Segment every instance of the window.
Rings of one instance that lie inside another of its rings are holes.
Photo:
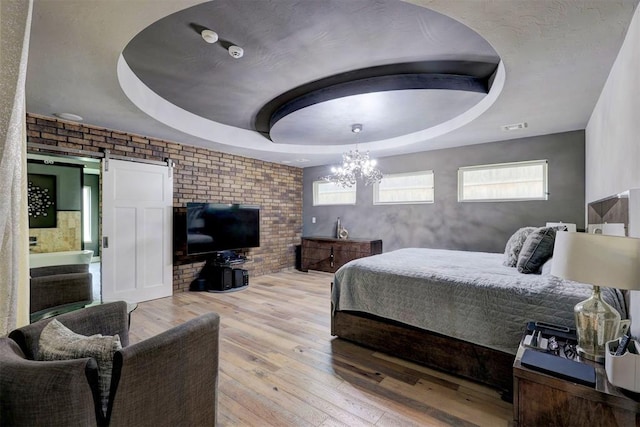
[[[83,240],[86,243],[92,243],[91,216],[91,186],[84,186],[82,192],[83,200],[82,198],[83,208],[83,222],[82,226]]]
[[[380,183],[374,184],[374,204],[405,204],[432,203],[434,200],[434,174],[432,170],[389,175],[385,175]]]
[[[314,181],[313,186],[313,206],[324,205],[335,205],[356,204],[356,185],[350,188],[344,188],[336,183],[323,181]]]
[[[467,201],[504,201],[527,200],[547,200],[548,193],[547,178],[547,160],[543,160],[465,167],[458,169],[458,200],[462,202]]]

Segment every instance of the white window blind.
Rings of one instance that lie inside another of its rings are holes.
[[[458,170],[458,200],[462,202],[471,201],[507,201],[530,200],[548,200],[548,189],[547,174],[548,164],[546,160],[531,161],[463,167]]]
[[[374,204],[407,204],[430,203],[434,202],[434,174],[432,170],[422,171],[398,174],[386,174],[380,183],[374,184]]]
[[[356,203],[356,185],[350,188],[344,188],[336,183],[324,181],[314,181],[313,186],[313,206],[326,205],[352,205]]]

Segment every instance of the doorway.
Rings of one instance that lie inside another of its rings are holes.
[[[172,276],[172,239],[173,183],[171,162],[117,160],[107,157],[99,159],[50,154],[27,153],[28,162],[42,175],[54,175],[53,169],[67,168],[74,171],[74,180],[47,178],[51,188],[46,216],[55,218],[54,224],[49,224],[50,231],[41,226],[30,228],[30,241],[32,252],[56,252],[55,260],[60,258],[61,252],[81,252],[84,260],[88,251],[93,251],[89,269],[93,277],[93,302],[116,300],[137,302],[171,295],[173,291]],[[68,212],[60,210],[65,204],[60,202],[66,198],[74,199]],[[56,246],[61,240],[70,241],[68,246]],[[62,229],[71,236],[60,239]],[[107,246],[110,237],[112,246]],[[46,241],[51,247],[42,244]],[[30,208],[36,204],[30,202]]]
[[[29,217],[30,264],[43,263],[44,254],[55,254],[69,253],[69,262],[60,256],[55,257],[58,263],[76,263],[78,259],[86,260],[89,264],[89,270],[92,274],[92,301],[101,301],[102,297],[99,237],[100,225],[99,201],[100,197],[100,160],[51,154],[27,153]],[[74,253],[82,253],[87,250],[93,251],[93,257],[87,257],[81,254],[77,258]]]

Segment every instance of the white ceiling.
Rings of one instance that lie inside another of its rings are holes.
[[[426,7],[459,21],[477,32],[490,44],[503,61],[504,85],[491,104],[474,119],[447,133],[415,133],[401,144],[363,144],[377,157],[582,129],[585,127],[622,42],[638,0],[615,1],[611,0],[522,1],[500,0],[410,0],[413,4]],[[275,162],[284,162],[301,167],[334,163],[346,146],[310,147],[273,143],[254,131],[222,124],[223,133],[209,127],[211,132],[194,136],[183,124],[190,121],[188,117],[169,127],[141,111],[122,90],[117,74],[121,54],[129,42],[141,31],[159,19],[203,2],[191,0],[35,0],[27,78],[27,111],[48,116],[62,112],[81,114],[86,123]],[[260,4],[274,10],[272,15],[261,14],[259,20],[265,27],[285,24],[277,22],[278,10],[285,0],[263,0]],[[504,124],[528,122],[527,129],[509,132],[499,129]],[[260,48],[248,40],[241,44],[247,55]],[[321,0],[299,2],[298,7],[319,7]],[[248,140],[260,140],[266,148],[249,144]],[[327,77],[339,66],[327,67]],[[182,83],[183,90],[189,90],[188,81]],[[235,0],[250,4],[258,0]],[[277,45],[270,43],[270,48],[277,53]],[[259,84],[270,85],[266,77]],[[322,67],[322,60],[312,68]]]

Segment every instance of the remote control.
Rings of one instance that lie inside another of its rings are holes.
[[[629,334],[628,333],[624,335],[623,336],[620,341],[614,356],[621,356],[626,352],[631,338]]]
[[[540,328],[558,331],[566,333],[570,333],[570,328],[563,326],[551,324],[549,323],[536,321],[535,324],[535,328]]]

